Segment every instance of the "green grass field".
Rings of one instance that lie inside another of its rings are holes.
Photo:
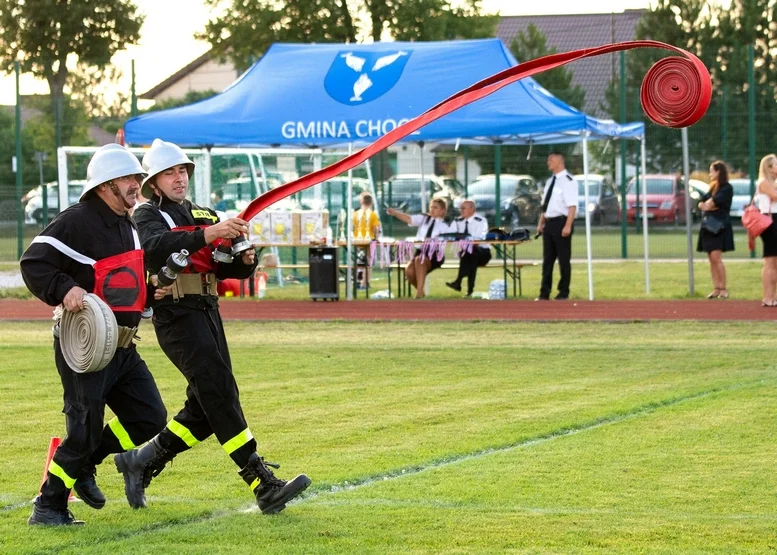
[[[4,553],[505,553],[764,553],[777,551],[777,378],[774,361],[774,329],[771,323],[506,324],[502,323],[229,323],[227,329],[245,413],[263,455],[281,464],[280,477],[306,472],[314,481],[304,497],[276,516],[261,516],[234,466],[213,438],[177,458],[149,487],[149,509],[133,512],[124,501],[122,480],[109,459],[98,470],[98,480],[109,501],[99,512],[77,503],[71,508],[88,523],[81,529],[27,528],[31,497],[37,491],[50,435],[64,435],[60,384],[52,360],[49,323],[0,323],[4,403],[0,424],[0,551]],[[152,368],[169,411],[176,412],[184,398],[184,380],[159,350],[150,327],[144,324],[141,352]]]
[[[649,228],[648,245],[649,256],[655,259],[666,258],[683,259],[687,258],[687,239],[684,227],[676,227],[672,225],[656,225]],[[619,226],[592,226],[592,258],[597,259],[622,259],[621,233]],[[13,262],[18,260],[18,243],[15,227],[9,228],[0,229],[0,261]],[[627,258],[632,260],[644,258],[644,241],[641,227],[637,228],[632,223],[627,230]],[[749,258],[746,233],[741,226],[734,226],[735,251],[726,253],[726,258]],[[586,258],[586,243],[585,226],[583,222],[576,222],[572,250],[574,257]],[[542,260],[542,242],[538,240],[520,246],[518,256],[524,260]],[[22,251],[41,230],[41,226],[25,225],[23,231]],[[403,225],[396,225],[392,236],[398,239],[403,239],[407,236],[415,236],[415,230]],[[706,260],[706,254],[695,252],[699,228],[699,223],[692,226],[692,248],[696,259]],[[280,248],[280,255],[284,261],[291,262],[290,248]],[[300,261],[307,260],[307,250],[300,247],[297,251],[297,257]],[[761,250],[761,240],[756,240],[756,249],[759,257]],[[529,227],[532,235],[535,227]]]
[[[694,266],[695,293],[690,295],[689,288],[688,265],[684,262],[653,262],[649,264],[650,294],[645,293],[645,262],[626,261],[622,262],[594,262],[593,267],[594,299],[598,300],[669,299],[703,299],[713,288],[707,261],[695,261]],[[725,260],[730,298],[760,300],[762,296],[761,283],[762,259],[751,260]],[[281,289],[274,281],[275,273],[269,272],[273,281],[267,289],[265,298],[272,300],[298,300],[309,299],[309,285],[307,281],[307,270],[299,270],[299,281],[287,282]],[[456,269],[442,269],[430,274],[430,299],[459,299],[462,295],[445,286],[445,281],[452,281],[456,276]],[[588,284],[587,263],[575,263],[572,267],[572,280],[570,294],[573,299],[588,299]],[[541,264],[522,269],[523,299],[533,299],[538,295],[541,279]],[[488,292],[490,280],[503,280],[503,269],[493,267],[478,270],[475,292]],[[374,270],[370,293],[388,289],[386,271]],[[30,296],[26,290],[9,290],[6,296]],[[396,295],[396,272],[392,272],[392,292]],[[345,284],[341,281],[340,290],[341,300],[346,298]],[[356,300],[365,300],[364,291],[357,291]],[[558,265],[554,271],[554,288],[558,280]],[[508,279],[509,295],[512,295],[512,282]],[[285,271],[284,276],[292,277],[291,272]]]
[[[650,294],[646,294],[644,262],[628,261],[623,262],[598,262],[593,265],[594,299],[598,300],[669,299],[701,299],[712,290],[712,285],[708,262],[694,262],[695,295],[690,295],[687,262],[650,262]],[[726,260],[729,291],[732,299],[761,300],[761,280],[762,260]],[[277,285],[274,272],[269,272],[272,280],[266,291],[265,298],[269,300],[310,300],[306,269],[297,272],[297,278],[289,271],[284,271],[284,276],[292,281],[285,282],[283,288]],[[430,276],[430,299],[460,299],[462,294],[445,287],[445,282],[455,279],[456,269],[446,269],[433,272]],[[587,264],[575,263],[572,268],[571,299],[588,299],[588,285]],[[539,291],[541,278],[541,266],[523,268],[523,299],[533,299]],[[490,280],[501,280],[504,276],[501,268],[479,269],[475,292],[487,292]],[[12,298],[31,299],[35,297],[24,287],[6,289],[0,289],[0,298]],[[373,274],[371,293],[388,289],[387,272],[377,269]],[[345,283],[340,281],[340,299],[346,299]],[[364,291],[357,291],[356,302],[365,300]],[[396,295],[396,272],[392,276],[392,292]],[[512,295],[512,281],[508,283],[509,294]],[[557,266],[553,277],[558,280]],[[247,303],[255,300],[246,299]]]

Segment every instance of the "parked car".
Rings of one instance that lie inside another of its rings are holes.
[[[531,175],[500,174],[500,219],[499,226],[515,228],[536,225],[540,214],[542,198],[536,181]],[[475,201],[477,213],[486,217],[490,226],[494,225],[496,190],[496,175],[488,174],[479,177],[468,186],[467,190],[469,198]],[[455,200],[455,209],[460,206],[463,196]]]
[[[422,212],[422,183],[420,174],[400,174],[391,178],[384,186],[382,192],[382,201],[392,206],[403,212],[411,214],[417,214]],[[456,179],[432,175],[424,175],[424,183],[425,205],[428,210],[429,202],[432,198],[443,198],[448,204],[448,214],[454,214],[453,201],[463,193],[463,187]]]
[[[734,195],[732,201],[730,216],[733,218],[741,219],[745,208],[750,202],[752,200],[750,178],[736,178],[730,180],[733,190]]]
[[[213,189],[221,189],[223,193],[223,199],[227,206],[227,212],[238,211],[242,210],[254,199],[259,196],[260,192],[259,186],[262,184],[263,179],[261,175],[256,175],[252,181],[250,172],[247,173],[243,173],[236,178],[230,179],[222,187],[213,186]],[[278,186],[286,182],[283,177],[279,172],[266,171],[265,174],[265,185],[264,190],[268,190]],[[284,200],[271,206],[275,209],[284,203]]]
[[[308,188],[299,193],[299,203],[301,208],[307,210],[319,210],[328,209],[331,214],[337,214],[343,207],[343,199],[346,194],[348,183],[348,177],[336,177],[319,184],[313,187]],[[351,205],[354,210],[358,209],[360,205],[360,194],[364,191],[370,191],[370,183],[368,179],[360,178],[353,178],[352,185],[352,200]],[[317,190],[320,191],[318,200],[316,197]],[[377,208],[378,201],[374,198],[374,203]]]
[[[42,185],[30,190],[21,200],[26,203],[24,207],[25,219],[25,223],[30,224],[41,224],[43,221],[43,204]],[[47,208],[48,216],[47,221],[51,221],[60,211],[59,206],[59,191],[57,182],[52,182],[47,184]],[[68,183],[68,206],[77,203],[83,191],[86,181],[82,180],[76,180]]]
[[[616,189],[610,177],[597,174],[588,174],[588,202],[586,206],[585,185],[585,174],[579,174],[574,176],[578,184],[578,208],[576,214],[576,219],[585,219],[586,209],[590,214],[591,224],[616,224],[620,222],[621,213],[620,200]]]
[[[649,174],[643,177],[641,175],[639,184],[634,176],[628,181],[626,198],[627,208],[627,222],[635,222],[635,216],[637,211],[642,218],[642,205],[637,203],[636,189],[638,184],[640,200],[646,197],[647,205],[647,219],[654,222],[675,223],[685,223],[685,203],[686,199],[683,179],[681,175],[665,174]],[[643,183],[647,183],[647,194],[644,195]]]

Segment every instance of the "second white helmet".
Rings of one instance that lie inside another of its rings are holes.
[[[195,165],[188,157],[179,146],[173,143],[164,141],[160,139],[155,139],[150,148],[144,155],[142,161],[142,166],[148,174],[143,181],[141,190],[141,194],[147,198],[151,198],[154,194],[150,181],[158,174],[172,167],[179,165],[186,165],[189,178],[193,175]]]
[[[113,179],[129,175],[139,175],[145,179],[146,173],[136,156],[123,146],[113,143],[100,147],[91,158],[87,168],[87,182],[79,200],[84,200],[88,193],[99,185]]]

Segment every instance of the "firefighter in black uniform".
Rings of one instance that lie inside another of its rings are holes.
[[[462,287],[462,280],[467,277],[467,291],[466,296],[472,296],[478,267],[486,266],[492,257],[489,245],[478,244],[472,246],[472,251],[461,251],[460,256],[460,263],[457,278],[452,282],[446,282],[446,286],[460,292]],[[460,206],[461,217],[456,219],[451,226],[455,232],[464,234],[476,241],[485,240],[487,229],[487,223],[484,217],[475,215],[476,205],[474,201],[468,199],[463,201]]]
[[[145,489],[168,461],[214,434],[225,451],[240,468],[239,473],[254,493],[262,513],[276,513],[311,483],[307,476],[300,475],[288,482],[276,478],[266,462],[256,452],[257,445],[248,427],[239,399],[238,388],[233,375],[227,343],[218,307],[216,279],[248,278],[256,267],[256,256],[252,246],[228,261],[220,249],[221,261],[214,262],[214,242],[239,238],[248,232],[247,222],[236,217],[220,221],[215,211],[195,205],[185,198],[194,164],[177,145],[156,139],[142,161],[148,173],[141,193],[151,201],[135,209],[134,216],[150,268],[157,271],[171,254],[185,249],[192,253],[189,268],[178,275],[170,294],[155,304],[153,322],[161,348],[187,379],[187,400],[183,408],[164,429],[144,447],[115,457],[117,469],[124,474],[126,498],[133,508],[146,507]]]
[[[110,144],[98,149],[87,167],[87,184],[79,202],[60,213],[32,243],[20,261],[22,275],[29,290],[49,305],[62,305],[67,311],[81,311],[86,292],[92,292],[105,301],[115,314],[119,338],[115,355],[101,371],[79,374],[65,363],[59,337],[59,321],[54,329],[55,362],[63,384],[67,435],[53,456],[40,495],[35,501],[29,524],[60,525],[84,524],[67,509],[70,488],[74,489],[85,503],[98,510],[104,506],[105,498],[95,482],[95,468],[108,454],[120,452],[142,444],[163,429],[167,415],[153,377],[132,343],[148,293],[142,252],[137,231],[127,212],[135,203],[144,172],[136,157],[119,144]],[[117,415],[102,428],[106,403]],[[159,289],[155,295],[160,299],[167,289]],[[110,280],[121,273],[124,279]]]

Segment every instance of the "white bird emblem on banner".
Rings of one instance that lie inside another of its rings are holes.
[[[373,81],[369,77],[367,72],[362,72],[366,60],[353,54],[352,52],[339,55],[344,59],[347,66],[356,72],[360,73],[353,86],[353,95],[350,100],[353,102],[358,102],[362,100],[361,95],[373,85]],[[404,51],[400,51],[395,53],[378,58],[369,72],[375,72],[394,63],[399,58],[408,54]]]

